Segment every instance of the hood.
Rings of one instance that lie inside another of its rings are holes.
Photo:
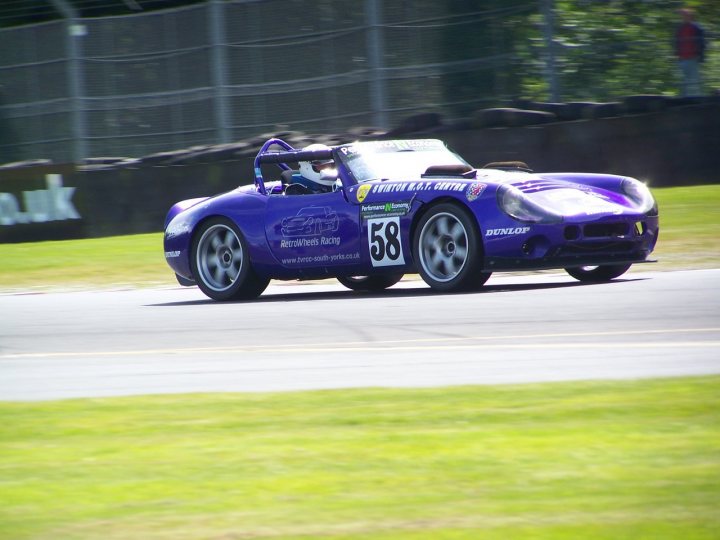
[[[610,175],[563,175],[556,177],[527,173],[495,171],[500,174],[493,174],[483,177],[490,181],[498,183],[498,203],[503,210],[511,216],[524,221],[556,221],[575,216],[642,214],[652,212],[656,207],[655,202],[646,186],[635,179]]]

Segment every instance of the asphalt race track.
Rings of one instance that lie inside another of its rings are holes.
[[[417,279],[404,281],[380,295],[349,292],[333,280],[311,284],[273,283],[257,301],[232,303],[211,302],[196,289],[177,288],[0,295],[0,400],[41,400],[58,398],[214,391],[264,391],[379,386],[411,387],[443,385],[513,383],[537,381],[655,377],[720,373],[720,269],[670,272],[632,271],[610,284],[580,284],[563,273],[493,276],[481,293],[448,295],[434,293]]]

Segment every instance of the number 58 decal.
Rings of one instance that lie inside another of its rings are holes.
[[[368,227],[368,242],[372,265],[376,267],[381,266],[401,265],[405,264],[400,237],[400,221],[399,217],[389,217],[385,218],[370,219],[367,221]]]

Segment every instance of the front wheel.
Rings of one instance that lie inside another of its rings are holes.
[[[609,281],[620,276],[629,270],[632,264],[626,264],[622,265],[613,265],[591,266],[564,268],[567,273],[574,278],[582,282],[602,282]]]
[[[337,277],[338,281],[347,288],[356,291],[380,291],[386,289],[400,281],[404,274],[386,274],[388,275],[364,276],[341,276]]]
[[[414,236],[413,245],[418,270],[423,280],[435,290],[451,292],[480,288],[491,275],[482,271],[482,245],[478,228],[473,216],[466,210],[454,204],[443,203],[431,208],[419,221]]]
[[[219,301],[254,298],[260,295],[268,285],[269,279],[259,277],[251,267],[246,240],[235,224],[226,218],[214,218],[203,224],[194,236],[191,253],[191,268],[197,284],[204,294],[213,299]]]

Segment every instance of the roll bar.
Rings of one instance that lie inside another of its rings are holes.
[[[334,158],[332,149],[313,150],[309,151],[296,149],[286,142],[278,138],[271,138],[263,144],[254,161],[255,184],[259,192],[266,196],[267,193],[261,171],[260,165],[265,164],[276,164],[285,170],[291,168],[286,163],[294,163],[305,161],[325,160]],[[268,152],[268,149],[273,146],[280,146],[285,151],[275,152]]]

